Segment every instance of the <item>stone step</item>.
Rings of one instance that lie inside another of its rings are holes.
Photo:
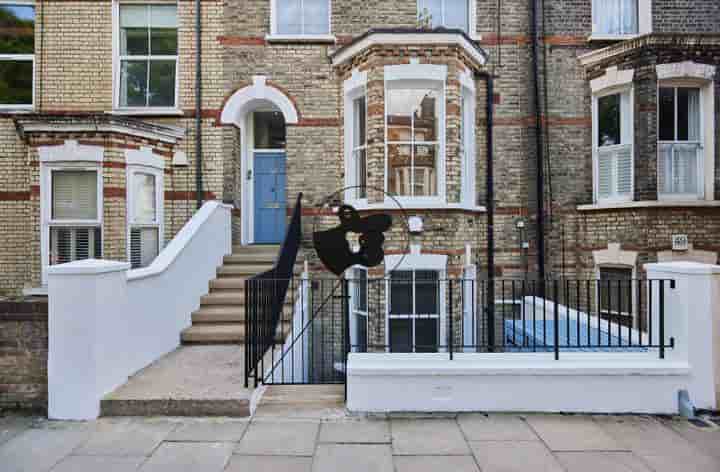
[[[190,327],[185,329],[181,334],[181,340],[183,344],[240,344],[245,342],[245,328],[244,323],[216,323],[214,324],[195,324]],[[282,322],[282,332],[285,333],[289,332],[288,322]],[[283,342],[283,337],[278,334],[275,340],[278,344]]]
[[[201,307],[205,306],[220,305],[224,306],[237,307],[241,306],[244,307],[246,299],[244,291],[230,290],[221,290],[219,291],[213,291],[207,295],[202,296],[200,303]],[[290,305],[291,301],[290,296],[288,296],[285,301],[285,305]]]
[[[192,313],[192,324],[215,323],[243,323],[245,320],[245,312],[244,307],[228,306],[205,306]],[[286,304],[283,314],[283,320],[290,321],[292,317],[292,312],[290,304]]]
[[[241,253],[224,256],[223,261],[224,264],[257,264],[268,265],[268,268],[272,266],[275,262],[277,255],[269,252],[262,252],[258,253]]]
[[[249,245],[245,246],[237,245],[232,248],[232,254],[273,254],[276,256],[280,253],[280,245]]]
[[[240,265],[224,265],[217,269],[217,273],[219,277],[239,277],[237,276],[252,277],[273,268],[271,266],[251,264],[244,264]]]

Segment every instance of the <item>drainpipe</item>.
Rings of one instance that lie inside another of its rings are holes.
[[[537,49],[538,37],[538,30],[537,26],[538,18],[537,0],[530,0],[531,4],[531,22],[530,26],[531,34],[531,50],[533,81],[533,89],[535,112],[535,131],[536,165],[537,231],[537,254],[538,274],[540,281],[545,281],[545,246],[544,201],[544,161],[540,101],[538,53]],[[541,282],[541,290],[544,290],[544,282]]]
[[[202,160],[202,79],[201,59],[202,45],[201,35],[202,31],[201,16],[201,0],[195,0],[195,31],[196,35],[195,82],[195,115],[196,127],[195,146],[196,168],[196,202],[198,210],[203,205],[203,183]]]
[[[494,87],[493,76],[487,72],[477,72],[476,78],[484,80],[486,84],[486,198],[487,224],[487,279],[488,283],[487,292],[487,324],[488,346],[490,351],[494,351],[495,339],[495,270],[494,253],[495,249],[494,230],[494,181],[493,158],[493,124],[494,102]]]

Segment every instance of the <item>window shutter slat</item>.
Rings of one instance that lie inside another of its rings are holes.
[[[152,263],[159,251],[159,237],[157,228],[132,228],[130,238],[130,261],[132,269],[146,267]]]
[[[54,171],[52,175],[52,215],[53,219],[97,220],[97,172],[91,171]]]
[[[601,200],[608,198],[613,194],[612,176],[613,159],[612,152],[601,149],[598,152],[598,196]]]
[[[632,147],[628,145],[618,148],[615,155],[616,162],[617,184],[617,193],[621,195],[632,194],[632,180],[633,170]]]
[[[101,229],[98,227],[82,227],[78,228],[54,227],[50,231],[50,265],[66,263],[91,258],[100,258],[102,245],[101,236]]]

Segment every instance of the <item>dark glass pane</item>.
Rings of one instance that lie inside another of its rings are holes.
[[[675,126],[674,122],[675,110],[675,89],[671,88],[660,88],[658,97],[659,103],[658,107],[659,109],[659,140],[664,141],[675,141]]]
[[[34,54],[34,37],[35,7],[24,5],[0,5],[0,54]]]
[[[283,115],[279,112],[254,112],[254,145],[255,149],[284,149],[286,144],[286,129]]]
[[[678,132],[677,141],[687,141],[689,134],[689,89],[685,88],[677,88],[677,134]]]
[[[601,290],[601,308],[604,312],[611,311],[617,313],[629,313],[632,296],[632,281],[632,270],[619,268],[604,268],[600,270]]]
[[[407,318],[397,319],[390,318],[390,348],[391,352],[412,352],[412,320]]]
[[[416,352],[437,352],[438,348],[438,328],[439,318],[415,318],[415,338]]]
[[[5,105],[32,105],[33,101],[33,63],[30,61],[0,61],[0,104]]]
[[[145,26],[138,28],[122,28],[121,33],[121,55],[140,56],[145,56],[149,54],[148,43],[148,30]]]
[[[152,28],[150,32],[151,42],[151,55],[177,55],[177,28]]]
[[[395,271],[391,273],[390,290],[390,314],[401,314],[405,315],[413,313],[412,298],[412,272],[408,271]]]
[[[416,287],[415,294],[416,300],[415,313],[420,315],[433,314],[439,314],[438,301],[438,273],[435,271],[416,271]]]
[[[621,144],[621,123],[620,100],[620,95],[611,95],[598,98],[598,130],[599,134],[598,139],[599,146],[607,146]]]
[[[175,79],[176,61],[151,61],[150,66],[149,106],[173,107],[175,104]]]
[[[354,137],[354,141],[353,145],[356,147],[364,145],[366,141],[366,104],[365,97],[359,97],[355,102],[355,106],[356,132]]]
[[[364,270],[356,270],[357,288],[357,309],[364,312],[367,312],[367,272]]]
[[[123,61],[121,68],[121,80],[120,101],[121,107],[145,107],[147,104],[147,61]]]
[[[360,315],[356,315],[357,336],[354,342],[355,345],[353,349],[354,352],[367,352],[367,317]]]

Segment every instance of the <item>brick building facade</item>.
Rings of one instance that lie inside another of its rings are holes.
[[[398,210],[384,191],[395,195],[409,215],[420,217],[423,230],[410,234],[397,224],[389,234],[386,248],[389,256],[414,251],[409,271],[442,264],[439,277],[460,276],[473,264],[481,275],[487,268],[486,168],[487,150],[486,76],[493,77],[493,124],[495,273],[512,279],[539,275],[538,241],[544,241],[545,275],[581,278],[600,278],[602,267],[627,271],[641,278],[643,262],[687,258],[716,262],[720,246],[719,90],[720,8],[716,1],[482,1],[419,0],[365,1],[201,0],[201,107],[196,108],[196,2],[184,0],[144,5],[119,1],[45,1],[29,6],[1,0],[0,8],[32,8],[33,28],[27,27],[28,11],[9,23],[8,34],[31,35],[32,50],[20,51],[34,63],[33,101],[3,108],[0,117],[0,207],[3,213],[0,292],[11,295],[43,288],[43,267],[55,259],[53,241],[69,223],[54,219],[52,171],[96,169],[100,212],[83,225],[100,228],[99,257],[146,262],[145,245],[170,240],[195,210],[197,116],[201,116],[202,197],[235,202],[234,236],[238,244],[276,242],[278,229],[267,225],[278,213],[258,213],[261,199],[285,216],[299,191],[304,193],[306,258],[318,269],[310,247],[312,229],[332,225],[335,218],[321,206],[336,191],[363,212]],[[279,155],[284,167],[284,189],[264,196],[260,158]],[[91,252],[90,243],[72,233],[72,257]],[[155,188],[127,181],[148,168]],[[687,235],[688,250],[672,251],[672,236]],[[155,220],[133,223],[134,212],[150,210]],[[13,45],[8,42],[0,57],[13,62]],[[134,236],[140,243],[137,255],[129,248]],[[156,233],[133,233],[132,229],[155,228]],[[539,238],[540,214],[545,238]]]

